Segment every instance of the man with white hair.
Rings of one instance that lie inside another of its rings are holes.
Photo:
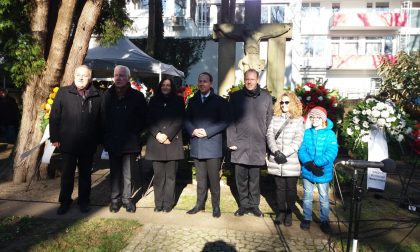
[[[122,205],[128,212],[135,213],[136,207],[131,198],[131,166],[139,152],[141,147],[140,138],[141,131],[146,127],[146,109],[147,105],[143,94],[131,88],[129,83],[130,71],[126,66],[119,65],[114,68],[114,85],[105,92],[102,104],[102,122],[104,133],[104,147],[109,152],[110,162],[111,188],[111,198],[110,211],[114,213],[118,212]]]
[[[72,85],[60,88],[53,103],[49,121],[50,135],[50,139],[53,145],[61,152],[62,158],[61,188],[59,198],[60,206],[56,213],[60,215],[65,214],[69,209],[72,202],[71,196],[73,191],[76,164],[78,168],[78,202],[81,212],[85,213],[89,211],[89,201],[91,189],[91,175],[93,155],[100,140],[100,118],[101,96],[97,89],[91,84],[92,70],[84,64],[75,68],[74,81]]]

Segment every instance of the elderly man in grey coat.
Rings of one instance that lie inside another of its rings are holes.
[[[131,88],[129,83],[130,71],[128,67],[121,65],[117,65],[114,69],[114,84],[104,94],[101,106],[101,116],[104,133],[104,147],[109,153],[111,189],[111,197],[110,212],[117,213],[123,205],[127,212],[134,213],[136,210],[136,206],[131,197],[132,186],[131,183],[131,172],[134,160],[140,151],[141,145],[140,136],[142,131],[146,126],[146,116],[147,106],[146,101],[142,93]]]
[[[258,81],[259,73],[253,69],[248,69],[244,75],[245,85],[243,89],[232,94],[229,103],[231,115],[233,121],[228,128],[227,133],[227,144],[231,151],[231,162],[235,164],[235,176],[239,199],[239,209],[235,212],[235,216],[242,216],[246,213],[250,212],[258,217],[262,217],[263,215],[259,208],[260,198],[260,187],[259,183],[260,177],[260,168],[265,165],[266,147],[266,137],[267,129],[272,117],[272,98],[269,92],[260,88]]]

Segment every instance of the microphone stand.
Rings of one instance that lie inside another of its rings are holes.
[[[358,171],[355,167],[352,180],[352,195],[350,203],[349,225],[348,227],[347,248],[347,252],[351,251],[350,250],[350,243],[352,240],[352,252],[357,252],[357,247],[359,232],[359,223],[361,212],[361,198],[363,191],[362,186],[358,186],[357,182],[358,178]]]

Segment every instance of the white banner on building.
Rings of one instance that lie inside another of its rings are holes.
[[[387,158],[388,158],[388,148],[386,140],[384,131],[381,129],[375,127],[370,130],[368,145],[368,161],[372,161],[379,162]],[[367,189],[371,188],[375,189],[384,190],[385,186],[386,178],[387,174],[383,172],[378,168],[368,168],[367,175]]]

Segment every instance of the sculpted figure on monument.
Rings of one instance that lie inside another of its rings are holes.
[[[244,52],[245,56],[240,60],[239,64],[239,68],[245,71],[249,69],[253,69],[260,71],[264,69],[266,64],[265,60],[260,59],[260,55],[259,44],[261,40],[265,40],[271,38],[281,36],[286,33],[291,29],[291,25],[269,24],[260,25],[238,24],[228,24],[218,24],[214,25],[214,30],[216,39],[221,38],[226,38],[234,40],[238,42],[243,41],[244,43]]]

